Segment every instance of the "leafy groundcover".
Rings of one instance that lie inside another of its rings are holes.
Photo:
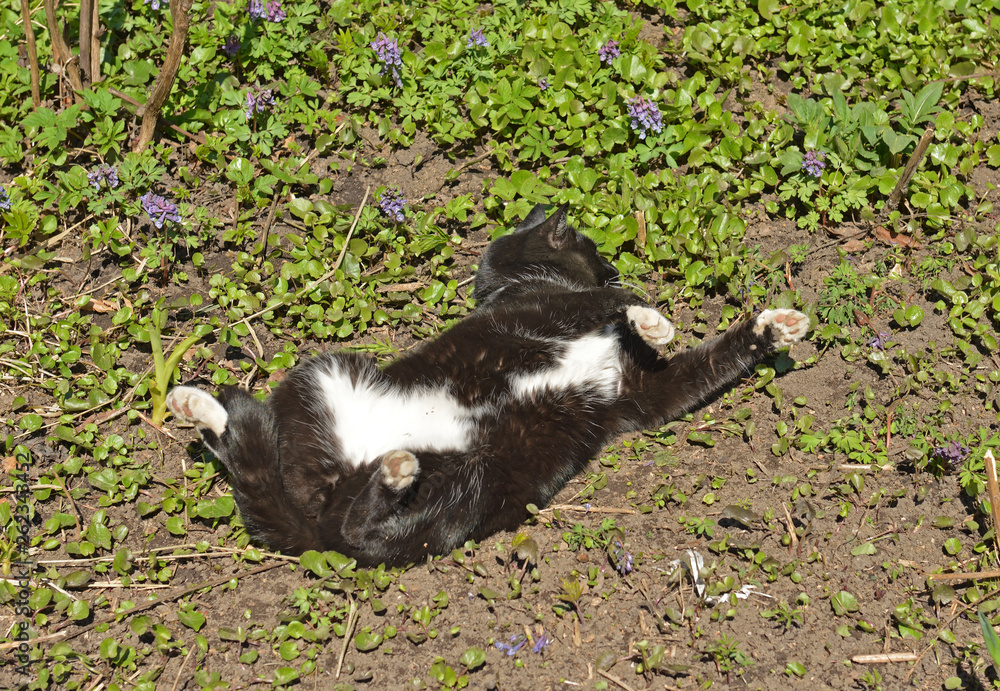
[[[998,444],[1000,279],[998,244],[1000,9],[996,0],[593,1],[329,0],[6,2],[0,5],[0,455],[0,687],[24,689],[491,688],[987,688],[997,686],[998,560],[990,461]],[[404,569],[360,569],[339,553],[273,554],[249,542],[217,459],[164,412],[169,386],[242,384],[263,395],[299,359],[331,347],[358,350],[384,361],[441,332],[474,308],[470,283],[482,250],[538,203],[563,204],[635,290],[678,325],[677,349],[692,346],[766,306],[796,307],[814,320],[810,337],[683,420],[619,440],[523,528]],[[156,109],[157,82],[176,57],[176,76]]]

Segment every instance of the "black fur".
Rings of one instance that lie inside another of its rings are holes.
[[[498,531],[515,529],[524,520],[528,503],[542,507],[616,435],[662,425],[694,407],[774,352],[781,336],[770,323],[755,330],[755,320],[740,323],[715,340],[666,359],[645,343],[625,318],[629,306],[645,306],[636,296],[617,287],[617,271],[600,257],[593,242],[567,225],[563,208],[547,219],[539,204],[517,231],[494,242],[483,257],[474,294],[481,306],[452,329],[379,371],[371,359],[346,353],[323,354],[294,368],[265,405],[238,388],[226,388],[218,399],[229,416],[221,438],[199,424],[205,442],[230,471],[232,489],[247,528],[255,538],[286,553],[333,549],[356,558],[361,565],[402,564],[449,551],[469,539],[481,540]],[[461,405],[494,411],[480,419],[469,451],[450,453],[410,447],[420,466],[411,485],[395,490],[383,480],[383,463],[395,474],[400,456],[356,468],[347,462],[312,383],[315,371],[334,362],[357,378],[375,378],[397,393],[444,386]],[[584,386],[521,397],[512,395],[511,375],[545,371],[565,352],[567,340],[611,331],[620,342],[621,385],[610,400]]]

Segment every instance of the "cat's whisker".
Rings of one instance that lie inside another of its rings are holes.
[[[656,302],[651,297],[646,287],[642,285],[623,281],[619,279],[615,287],[623,288],[625,287],[630,288],[634,291],[642,295],[649,302]]]

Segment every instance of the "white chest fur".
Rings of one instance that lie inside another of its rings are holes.
[[[511,378],[512,392],[516,397],[524,399],[533,397],[546,392],[560,392],[578,389],[586,389],[606,400],[612,399],[619,394],[622,375],[618,336],[610,329],[601,333],[584,336],[567,343],[565,352],[557,360],[555,365],[530,374],[515,375]]]
[[[460,405],[445,388],[427,388],[409,392],[396,392],[382,382],[367,380],[352,382],[349,373],[341,369],[334,360],[330,367],[317,371],[316,378],[326,404],[333,415],[334,430],[346,459],[356,467],[368,463],[393,450],[408,450],[461,451],[468,449],[475,431],[475,411]]]
[[[314,374],[326,409],[332,416],[334,431],[346,460],[356,467],[373,461],[393,450],[459,452],[468,450],[474,442],[478,421],[503,414],[500,402],[473,408],[460,404],[446,387],[427,387],[405,392],[395,391],[384,382],[363,378],[354,383],[350,374],[335,359]],[[543,395],[583,389],[607,402],[619,394],[622,376],[618,337],[609,330],[567,342],[562,353],[551,366],[529,374],[512,374],[509,380],[513,397],[520,400],[531,400]]]

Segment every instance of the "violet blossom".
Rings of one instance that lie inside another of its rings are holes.
[[[608,41],[598,49],[598,54],[600,62],[610,66],[613,60],[620,55],[619,41],[612,39]]]
[[[383,213],[398,222],[403,222],[405,219],[404,213],[406,201],[402,196],[402,191],[398,188],[386,188],[380,196],[378,203]]]
[[[380,32],[376,40],[369,45],[375,52],[377,57],[382,64],[380,75],[384,75],[391,73],[394,81],[398,87],[402,88],[402,81],[399,73],[399,69],[402,65],[401,58],[401,50],[397,41]]]
[[[157,229],[161,229],[166,221],[177,223],[181,221],[181,218],[178,207],[172,202],[161,196],[155,194],[150,191],[140,197],[143,208]]]
[[[962,445],[956,441],[952,441],[942,446],[934,448],[931,453],[940,460],[945,462],[953,468],[958,468],[968,455],[971,450],[967,447]]]
[[[482,47],[489,47],[489,43],[483,33],[482,29],[472,29],[467,40],[467,48]]]
[[[97,190],[101,189],[102,184],[106,184],[108,188],[116,188],[120,182],[115,168],[106,164],[100,164],[87,174],[89,183]]]
[[[826,166],[825,161],[826,156],[824,152],[819,150],[806,151],[802,161],[802,168],[808,174],[817,178],[821,177],[823,171]]]
[[[248,120],[251,120],[256,113],[265,113],[268,107],[275,105],[275,100],[271,89],[258,89],[250,88],[247,93],[244,111]]]
[[[627,100],[629,115],[632,119],[631,126],[633,130],[639,133],[639,138],[644,140],[649,129],[657,133],[662,132],[662,117],[656,103],[641,96],[637,96]]]
[[[495,648],[504,652],[510,657],[514,656],[527,642],[527,637],[523,634],[509,636],[510,643],[506,644],[499,641],[494,642]]]

